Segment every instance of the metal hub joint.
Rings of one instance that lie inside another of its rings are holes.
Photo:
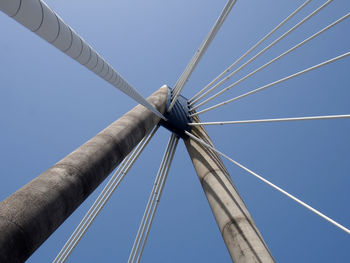
[[[169,112],[166,110],[164,116],[168,121],[161,120],[160,125],[164,127],[170,131],[178,135],[179,137],[184,138],[186,137],[185,132],[186,131],[190,132],[192,127],[187,124],[193,121],[189,114],[189,106],[188,99],[181,95],[178,98],[171,111]],[[173,90],[168,87],[168,93],[166,107],[168,109],[173,98]]]

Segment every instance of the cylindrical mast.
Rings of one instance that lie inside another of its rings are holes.
[[[192,139],[188,138],[184,140],[189,154],[192,160],[193,164],[217,223],[225,243],[232,259],[235,263],[274,262],[273,258],[245,205],[237,190],[234,185],[228,172],[224,166],[219,156],[214,152]],[[191,133],[208,143],[212,145],[211,140],[202,126],[194,126]],[[196,122],[200,121],[197,116]]]
[[[137,144],[159,121],[158,117],[145,108],[139,105],[120,118],[87,142],[0,203],[0,262],[23,262],[53,233],[129,153]],[[164,114],[168,91],[166,85],[154,93],[148,98],[148,102],[160,112]]]
[[[153,107],[124,79],[123,79],[115,69],[95,50],[67,24],[52,10],[41,0],[0,0],[0,11],[2,11],[33,32],[87,68],[136,101],[150,110],[158,116],[163,118],[162,114]]]

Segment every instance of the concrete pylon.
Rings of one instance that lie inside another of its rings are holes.
[[[80,147],[0,203],[0,262],[24,262],[72,213],[129,153],[146,134],[159,122],[159,118],[144,107],[139,105],[127,113]],[[169,88],[163,86],[146,100],[160,112],[164,113]]]
[[[184,140],[188,152],[192,160],[193,164],[217,223],[227,248],[234,263],[250,263],[261,262],[266,263],[275,262],[269,250],[255,224],[243,201],[234,185],[228,172],[224,166],[218,154],[192,139],[188,138]],[[191,133],[211,145],[213,145],[208,135],[202,126],[194,126]],[[195,116],[195,122],[200,122],[199,118]]]

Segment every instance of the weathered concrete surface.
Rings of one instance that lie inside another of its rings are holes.
[[[137,106],[56,164],[0,203],[0,262],[23,262],[46,240],[110,173],[151,129],[159,122],[159,118],[142,106]],[[162,87],[147,99],[159,112],[164,113],[168,91],[167,87]]]
[[[186,146],[210,206],[231,257],[235,263],[274,262],[273,258],[245,205],[233,183],[229,174],[218,155],[213,151],[188,137],[185,141]],[[196,136],[207,142],[208,144],[213,145],[205,130],[200,126],[194,126],[191,132]],[[195,121],[201,122],[197,117]]]

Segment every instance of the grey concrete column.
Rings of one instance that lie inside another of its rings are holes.
[[[232,259],[235,263],[274,262],[273,258],[236,188],[235,187],[228,172],[224,166],[219,156],[213,151],[193,140],[188,138],[184,141],[204,191],[225,243]],[[213,145],[209,137],[203,127],[197,126],[192,128],[192,133],[196,136],[207,142],[208,144]]]
[[[0,203],[0,262],[23,262],[47,239],[111,172],[152,128],[159,122],[159,118],[142,106],[137,106],[80,147],[23,187]],[[162,87],[147,99],[159,112],[164,113],[168,91],[167,87]]]

